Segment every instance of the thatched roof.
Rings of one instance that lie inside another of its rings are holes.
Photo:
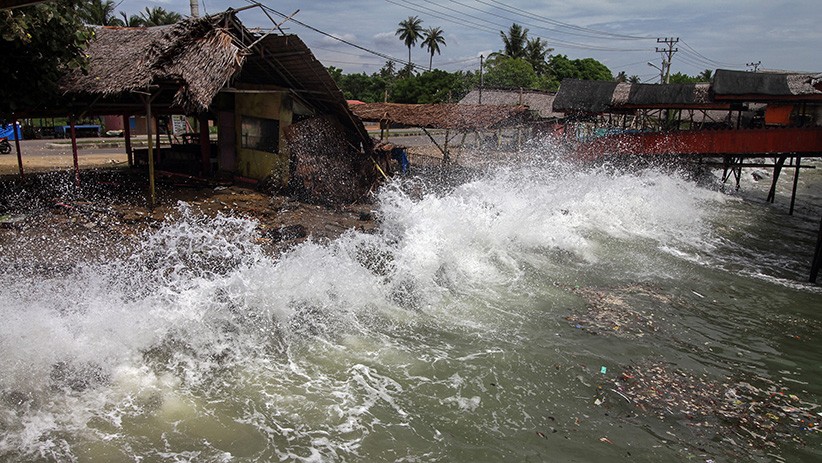
[[[410,126],[427,128],[450,129],[466,131],[495,129],[503,126],[515,124],[527,119],[528,108],[524,106],[449,104],[408,104],[386,103],[369,103],[351,107],[353,112],[363,120],[372,121],[386,121]]]
[[[692,108],[699,107],[716,107],[710,96],[710,83],[692,83],[690,84],[630,84],[630,93],[624,105],[627,106],[648,108],[653,107],[675,108],[680,107]]]
[[[617,82],[609,81],[594,81],[571,79],[564,79],[561,83],[560,88],[554,100],[553,109],[555,111],[567,113],[600,113],[605,111],[613,105],[615,91],[617,88]]]
[[[87,74],[77,71],[67,75],[60,84],[65,95],[76,96],[113,97],[136,91],[147,91],[150,86],[172,86],[177,89],[173,96],[172,105],[186,112],[199,112],[207,109],[217,92],[229,82],[241,68],[245,59],[239,46],[234,42],[228,29],[216,27],[224,19],[225,14],[215,16],[189,19],[170,26],[144,28],[119,28],[105,27],[97,28],[87,51],[90,60]]]
[[[154,96],[153,109],[159,112],[182,112],[188,114],[208,111],[219,93],[281,89],[314,110],[316,114],[334,114],[344,126],[370,147],[371,140],[360,120],[351,113],[343,95],[326,69],[314,56],[306,44],[295,35],[270,34],[262,37],[247,30],[236,17],[236,11],[229,11],[201,18],[190,18],[170,26],[143,28],[99,27],[87,50],[90,60],[86,75],[78,70],[67,75],[60,84],[65,97],[52,112],[57,112],[68,106],[79,107],[92,114],[139,113],[142,107],[142,96],[149,88]]]
[[[534,90],[525,90],[483,89],[481,93],[483,105],[523,105],[528,107],[532,111],[536,111],[540,118],[546,119],[563,117],[562,113],[553,112],[553,104],[556,93]],[[459,104],[480,104],[480,90],[474,89],[459,102]]]
[[[554,110],[569,113],[584,113],[621,112],[642,109],[664,108],[671,109],[727,109],[730,105],[726,102],[715,102],[711,96],[711,86],[707,83],[677,84],[636,84],[601,81],[588,81],[567,79],[562,81],[560,88],[554,103]]]
[[[822,99],[822,92],[813,86],[815,73],[791,73],[751,72],[727,70],[718,69],[714,74],[712,89],[717,99],[738,99],[742,98],[752,100],[772,100],[776,98],[783,98],[792,100],[803,99],[817,100]]]

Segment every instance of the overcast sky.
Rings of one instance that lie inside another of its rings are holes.
[[[406,61],[408,50],[395,34],[399,22],[409,16],[419,16],[424,27],[440,27],[445,31],[446,45],[434,59],[434,67],[450,71],[479,69],[479,57],[502,49],[500,32],[516,22],[529,30],[528,37],[542,37],[558,53],[573,59],[592,57],[606,64],[615,75],[620,71],[639,76],[646,82],[656,82],[660,72],[646,63],[661,65],[662,57],[655,49],[666,45],[657,43],[657,38],[680,38],[672,63],[672,71],[695,75],[705,69],[748,69],[747,64],[761,61],[760,69],[822,71],[822,29],[818,22],[822,17],[818,0],[783,1],[745,0],[542,0],[339,0],[333,1],[280,0],[261,2],[287,16],[298,10],[295,19],[322,32],[362,47]],[[345,73],[377,71],[387,60],[292,22],[287,22],[282,26],[287,32],[299,35],[324,65],[342,68]],[[186,15],[190,14],[189,0],[122,0],[116,10],[134,14],[156,5]],[[217,13],[230,7],[239,8],[250,4],[244,0],[199,0],[200,13]],[[271,22],[258,8],[240,13],[239,18],[249,27],[271,28]],[[418,45],[412,51],[412,61],[427,68],[428,53]],[[278,22],[284,19],[272,14]]]

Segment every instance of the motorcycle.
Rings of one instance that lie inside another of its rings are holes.
[[[12,151],[12,147],[10,143],[9,142],[8,137],[2,137],[4,138],[0,138],[0,154],[8,154]]]

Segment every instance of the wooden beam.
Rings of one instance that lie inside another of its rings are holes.
[[[25,177],[22,159],[20,143],[19,141],[20,135],[17,124],[17,120],[16,115],[12,121],[12,126],[14,131],[15,137],[15,144],[19,171],[21,179]]]
[[[70,131],[72,146],[73,161],[75,170],[75,178],[76,186],[80,187],[81,185],[79,169],[78,153],[78,149],[76,140],[75,121],[75,116],[71,114],[70,119]]]
[[[820,269],[822,266],[822,220],[820,220],[820,227],[817,242],[811,267],[810,280],[808,280],[812,283],[816,283]]]

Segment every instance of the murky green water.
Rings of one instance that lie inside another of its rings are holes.
[[[791,438],[766,437],[778,446],[749,445],[742,430],[716,419],[706,428],[679,412],[642,407],[615,392],[625,372],[657,365],[711,382],[768,381],[810,404],[822,402],[822,290],[806,281],[822,203],[818,173],[804,176],[795,217],[788,216],[784,190],[772,206],[761,201],[768,186],[744,180],[742,191],[731,195],[655,170],[621,174],[605,169],[577,172],[555,164],[504,168],[441,191],[413,184],[385,190],[378,210],[383,223],[377,235],[349,234],[330,244],[307,243],[276,259],[265,256],[254,243],[254,224],[240,219],[201,220],[195,216],[163,227],[130,259],[80,266],[65,276],[3,274],[0,290],[0,372],[0,459],[10,461],[648,461],[820,461],[820,434],[807,427],[786,430]],[[607,316],[622,315],[617,329]]]

